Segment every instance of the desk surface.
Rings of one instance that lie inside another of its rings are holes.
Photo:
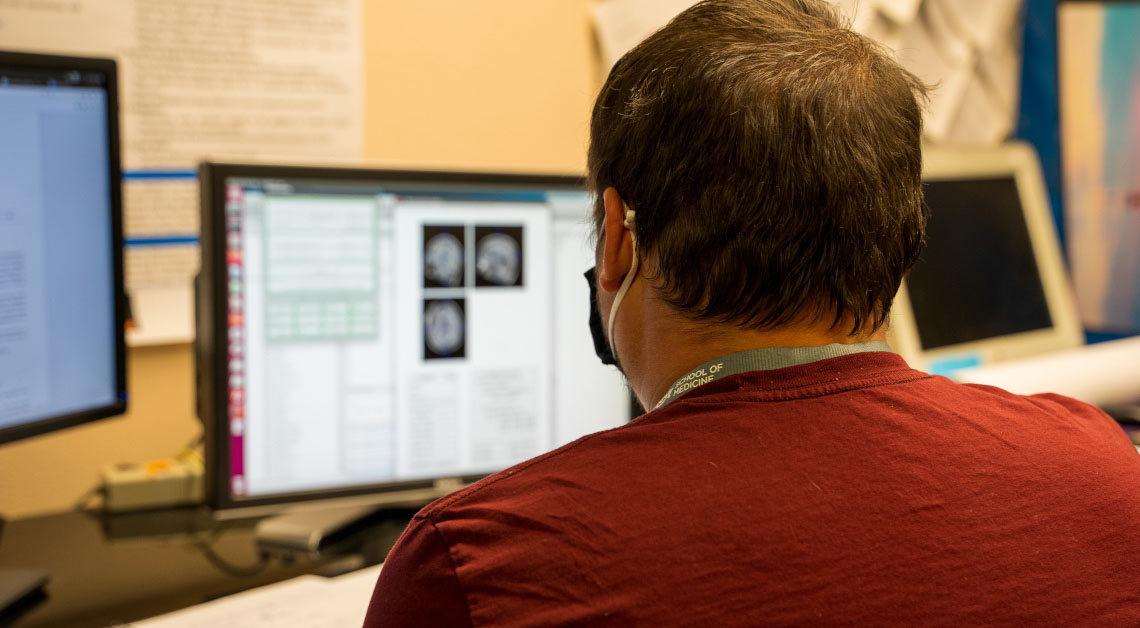
[[[259,564],[259,558],[253,540],[254,520],[215,524],[202,512],[174,511],[143,516],[105,518],[78,511],[3,522],[0,532],[0,567],[40,569],[49,573],[48,598],[13,623],[13,628],[64,626],[77,628],[103,626],[136,620],[182,608],[258,586],[338,566],[331,560],[299,559],[287,565],[276,559],[254,575],[242,575],[243,568]]]

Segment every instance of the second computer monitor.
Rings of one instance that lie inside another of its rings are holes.
[[[926,248],[908,276],[894,306],[892,318],[892,343],[914,366],[949,375],[959,369],[1080,345],[1083,338],[1035,153],[1024,144],[1011,144],[993,148],[928,148],[924,153],[925,200],[930,210]]]
[[[126,388],[120,180],[116,66],[113,60],[0,52],[0,444],[123,413],[127,403]]]
[[[200,286],[201,407],[210,437],[210,504],[221,510],[407,489],[444,478],[471,478],[499,470],[590,433],[628,421],[628,397],[620,375],[595,358],[588,327],[588,290],[581,273],[594,262],[588,229],[591,200],[575,178],[205,164],[203,168],[203,282]]]

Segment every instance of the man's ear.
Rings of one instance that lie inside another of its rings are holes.
[[[607,187],[602,194],[605,209],[603,250],[597,275],[600,288],[608,292],[616,292],[631,269],[633,261],[633,234],[625,225],[625,212],[626,206],[615,187]]]

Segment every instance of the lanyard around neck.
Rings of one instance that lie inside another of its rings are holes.
[[[754,371],[778,369],[805,364],[831,358],[866,352],[892,351],[887,343],[880,341],[872,341],[863,343],[845,344],[834,344],[812,347],[770,347],[735,353],[704,363],[675,381],[665,394],[653,408],[657,409],[663,407],[690,390],[728,376]]]

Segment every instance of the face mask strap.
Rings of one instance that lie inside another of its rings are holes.
[[[608,338],[612,351],[616,354],[616,349],[614,345],[614,327],[618,310],[637,273],[639,265],[639,258],[637,252],[637,242],[633,230],[635,222],[635,212],[628,205],[623,203],[625,211],[624,227],[630,230],[631,234],[633,261],[630,270],[615,296],[610,312],[608,322]]]

